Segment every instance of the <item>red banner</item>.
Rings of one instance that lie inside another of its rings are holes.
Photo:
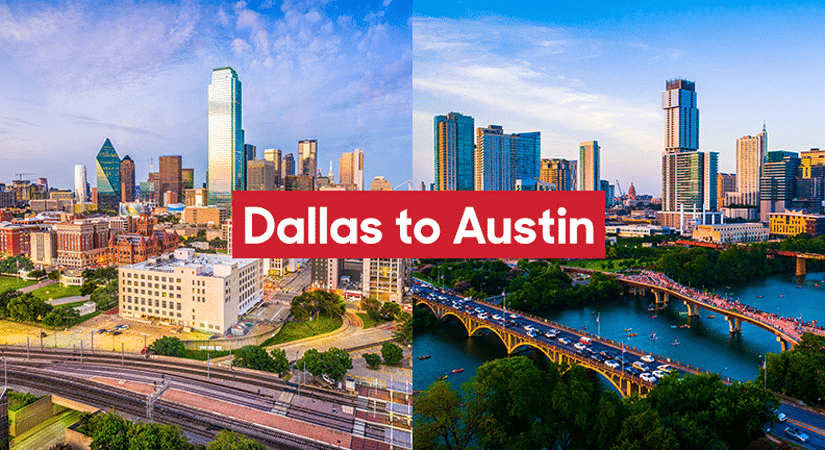
[[[259,257],[304,258],[605,258],[604,191],[485,191],[481,192],[455,191],[283,191],[261,192],[244,191],[233,194],[233,256],[243,258]]]

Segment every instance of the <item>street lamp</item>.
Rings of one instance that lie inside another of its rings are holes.
[[[760,355],[758,356],[763,358],[763,362],[764,382],[764,389],[767,390],[767,365],[766,363],[767,359],[767,355]]]

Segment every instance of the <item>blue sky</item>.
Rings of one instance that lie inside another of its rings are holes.
[[[207,89],[213,68],[231,66],[237,71],[243,85],[243,124],[248,142],[257,146],[260,158],[264,148],[280,148],[284,153],[295,152],[300,139],[318,139],[320,167],[326,175],[332,159],[337,180],[339,154],[360,147],[365,153],[365,183],[380,174],[398,185],[410,177],[411,120],[411,0],[328,1],[274,0],[217,3],[137,1],[133,2],[0,2],[0,182],[9,182],[16,172],[34,172],[25,178],[47,177],[53,186],[73,188],[73,164],[86,164],[90,181],[94,185],[95,156],[108,136],[121,157],[128,154],[135,160],[137,181],[146,181],[150,159],[163,155],[182,155],[184,167],[195,167],[196,184],[204,181],[207,156]]]
[[[660,97],[667,79],[684,78],[695,81],[700,115],[700,150],[720,152],[719,171],[735,172],[735,141],[740,136],[757,134],[766,121],[770,148],[799,151],[825,146],[825,117],[820,111],[825,92],[825,77],[819,68],[825,57],[825,6],[803,3],[793,5],[695,2],[681,8],[650,2],[521,2],[517,4],[479,1],[444,4],[426,1],[416,2],[413,23],[413,127],[414,179],[432,181],[432,116],[453,111],[475,116],[477,127],[500,123],[506,132],[542,131],[542,156],[578,159],[577,143],[596,138],[602,147],[602,178],[614,183],[617,178],[625,191],[632,181],[639,192],[660,195],[664,121]]]

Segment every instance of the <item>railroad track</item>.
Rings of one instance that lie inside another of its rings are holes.
[[[222,429],[229,429],[259,441],[271,449],[322,450],[330,450],[340,448],[313,441],[306,438],[252,423],[238,421],[213,413],[159,399],[155,403],[154,421],[160,423],[173,424],[185,431],[209,441]],[[10,384],[27,387],[46,392],[51,392],[69,399],[104,409],[113,410],[136,417],[146,417],[146,396],[113,386],[92,384],[82,380],[67,378],[55,378],[53,373],[42,373],[37,369],[25,366],[13,365],[8,374]]]
[[[185,360],[147,359],[141,356],[119,354],[110,352],[80,353],[74,350],[30,348],[12,347],[0,347],[3,357],[43,359],[61,363],[73,364],[92,364],[124,366],[128,363],[129,367],[134,369],[138,368],[163,374],[170,374],[178,377],[199,379],[203,378],[244,383],[278,391],[296,392],[297,384],[291,383],[266,375],[258,374],[243,370],[229,370],[219,367],[213,367],[207,368],[193,361]],[[301,395],[311,398],[341,405],[355,407],[355,397],[337,393],[311,386],[301,385]],[[257,392],[247,389],[237,388],[237,390],[257,394]]]

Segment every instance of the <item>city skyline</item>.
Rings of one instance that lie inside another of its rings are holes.
[[[432,141],[431,117],[449,110],[474,117],[477,124],[496,123],[508,129],[542,131],[542,158],[578,159],[578,141],[597,139],[602,147],[602,179],[628,187],[632,181],[639,193],[661,195],[661,156],[666,146],[661,93],[664,81],[682,78],[696,82],[702,110],[698,150],[719,153],[719,171],[735,173],[737,138],[758,131],[764,122],[771,131],[770,150],[802,151],[825,145],[816,103],[825,87],[809,69],[809,64],[824,55],[816,37],[825,8],[817,6],[731,5],[720,7],[701,4],[687,10],[650,2],[606,8],[595,3],[539,5],[529,7],[477,2],[472,6],[416,7],[413,40],[414,56],[413,145],[415,182],[432,182],[432,157],[428,151]]]
[[[244,83],[244,124],[246,142],[261,148],[279,148],[285,153],[296,152],[299,139],[318,139],[319,160],[325,165],[345,151],[361,148],[367,155],[382,155],[364,168],[368,177],[380,174],[399,182],[410,178],[411,2],[375,0],[366,4],[359,2],[313,2],[194,4],[178,5],[143,3],[126,7],[85,3],[32,5],[15,2],[0,4],[0,59],[6,68],[0,93],[7,101],[0,108],[0,134],[4,135],[0,179],[8,183],[16,172],[36,172],[35,177],[47,177],[53,187],[72,188],[75,163],[93,168],[101,143],[108,137],[119,152],[133,157],[137,181],[146,181],[150,159],[169,154],[180,154],[195,171],[195,186],[203,184],[207,165],[207,87],[212,69],[231,65]]]

